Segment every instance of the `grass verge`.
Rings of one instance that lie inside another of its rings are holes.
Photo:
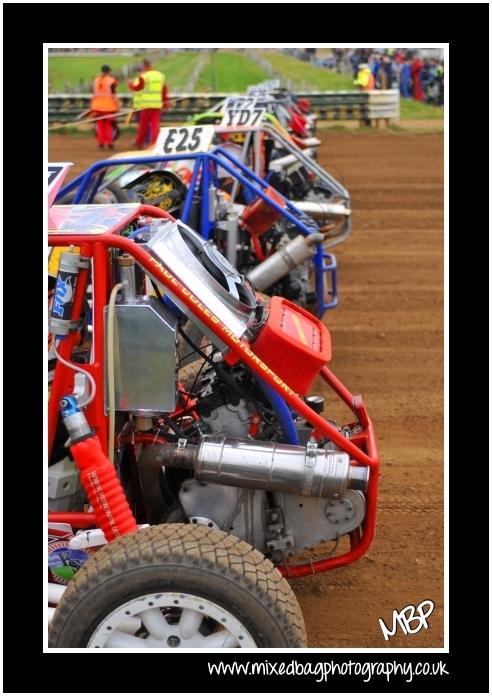
[[[237,52],[225,52],[219,51],[212,56],[208,54],[204,68],[199,75],[196,87],[197,92],[213,91],[220,92],[244,92],[249,85],[266,80],[268,76],[263,69],[253,62],[244,54]],[[215,72],[215,81],[213,78]]]
[[[84,56],[80,57],[74,56],[50,56],[48,60],[48,68],[50,92],[64,92],[78,88],[81,82],[90,82],[99,74],[101,65],[108,63],[114,71],[120,70],[126,65],[132,66],[138,64],[144,56],[126,56],[108,55],[107,57],[101,56]],[[156,59],[153,66],[166,75],[169,91],[179,91],[183,88],[190,74],[200,57],[200,52],[190,51],[170,53],[167,57]],[[119,92],[129,92],[125,84],[120,84]]]
[[[286,81],[290,80],[298,89],[329,90],[354,90],[354,85],[352,79],[348,76],[340,74],[335,71],[313,66],[307,63],[290,56],[275,52],[262,52],[258,54],[271,64],[273,69],[280,74],[282,78]]]
[[[400,99],[400,119],[431,119],[442,120],[444,117],[444,109],[440,107],[408,99]]]

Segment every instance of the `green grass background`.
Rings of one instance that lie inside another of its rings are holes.
[[[260,57],[268,61],[274,70],[287,79],[292,81],[297,89],[308,90],[354,90],[353,80],[348,76],[340,74],[334,71],[323,68],[316,67],[290,56],[279,53],[267,51],[269,52],[259,52]]]
[[[213,82],[212,79],[212,60],[215,68],[215,91],[220,92],[242,92],[250,85],[268,79],[268,74],[259,66],[242,53],[234,52],[216,52],[213,58],[208,53],[204,67],[199,77],[196,87],[196,91],[211,91]]]
[[[48,58],[48,64],[50,91],[55,92],[63,92],[67,84],[75,88],[79,86],[81,78],[84,82],[91,82],[100,72],[101,66],[105,63],[110,65],[113,70],[119,70],[125,65],[136,65],[144,56],[127,56],[109,55],[107,56],[68,57],[53,56]],[[200,57],[200,52],[176,52],[165,58],[156,59],[153,66],[165,74],[170,91],[179,91],[183,88],[190,74]],[[128,91],[125,84],[120,87],[120,92]]]

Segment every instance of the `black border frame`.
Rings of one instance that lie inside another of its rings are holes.
[[[174,41],[190,42],[195,26],[195,41],[210,41],[209,31],[196,31],[201,26],[212,26],[210,14],[226,20],[222,31],[218,22],[214,38],[235,41],[268,41],[272,34],[265,4],[253,3],[248,9],[258,21],[246,22],[232,16],[228,5],[189,4],[117,5],[4,3],[4,273],[3,277],[4,335],[4,688],[7,693],[61,693],[67,690],[111,693],[183,691],[230,693],[234,691],[313,692],[488,692],[486,618],[488,614],[488,517],[483,494],[489,476],[483,448],[485,406],[466,407],[478,398],[486,372],[487,339],[481,336],[487,303],[484,285],[486,270],[478,270],[487,248],[485,225],[475,213],[487,198],[488,173],[476,173],[483,147],[488,76],[486,51],[488,6],[464,5],[402,4],[397,15],[388,5],[360,5],[330,4],[329,26],[345,27],[339,32],[342,39],[355,27],[349,16],[374,17],[377,29],[391,36],[395,24],[384,21],[385,15],[400,23],[418,35],[441,32],[452,38],[447,70],[452,82],[448,104],[450,172],[449,188],[450,256],[449,270],[450,398],[450,567],[450,653],[396,653],[258,654],[258,660],[311,662],[324,661],[445,661],[449,676],[437,678],[416,678],[409,684],[402,678],[375,677],[367,684],[355,677],[332,678],[326,683],[300,677],[210,678],[206,666],[207,661],[250,661],[253,655],[221,655],[183,654],[159,655],[159,668],[133,669],[126,661],[98,663],[95,669],[88,662],[74,663],[77,657],[66,653],[42,654],[43,623],[41,578],[45,567],[44,546],[37,544],[37,521],[42,519],[42,469],[40,455],[43,439],[43,375],[42,350],[44,294],[40,292],[45,255],[42,234],[43,190],[33,183],[44,180],[42,154],[43,133],[42,42],[88,40],[137,42],[151,39],[144,25],[157,11],[162,13],[161,29],[154,38],[162,41],[170,32]],[[30,643],[25,643],[25,622],[19,622],[18,596],[27,605],[22,614],[30,626]],[[469,533],[459,511],[472,507],[473,531]],[[306,17],[307,5],[290,5],[288,12]],[[137,19],[140,29],[137,33],[130,25]],[[320,12],[322,5],[312,4],[313,12]],[[240,4],[243,17],[248,4]]]

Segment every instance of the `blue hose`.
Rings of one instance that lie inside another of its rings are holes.
[[[289,407],[281,396],[271,387],[266,383],[255,375],[255,378],[270,403],[280,422],[283,437],[285,444],[300,445],[298,435]]]

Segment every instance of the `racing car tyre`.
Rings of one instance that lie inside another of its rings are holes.
[[[306,647],[305,625],[297,599],[287,582],[269,560],[247,543],[220,530],[201,525],[165,524],[146,528],[117,539],[99,550],[82,566],[68,586],[54,615],[49,634],[49,646],[55,648],[134,647],[144,649],[151,647],[216,647],[299,648]],[[125,632],[118,629],[131,621]]]

